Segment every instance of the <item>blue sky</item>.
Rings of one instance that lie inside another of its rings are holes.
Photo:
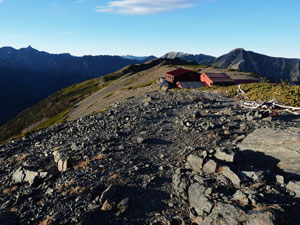
[[[25,47],[29,45],[37,49],[53,53],[69,52],[74,55],[100,55],[104,54],[115,55],[154,55],[158,56],[171,51],[178,51],[196,54],[203,53],[215,56],[219,56],[240,47],[257,52],[273,56],[279,56],[293,58],[300,58],[300,0],[294,0],[109,0],[0,0],[0,46],[11,46],[17,48]]]

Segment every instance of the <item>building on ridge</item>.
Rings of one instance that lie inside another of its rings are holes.
[[[195,81],[200,82],[200,74],[191,70],[189,70],[182,68],[176,68],[178,69],[168,72],[167,72],[165,77],[166,81],[175,86],[178,81],[195,82]]]
[[[205,87],[206,86],[209,87],[213,85],[221,85],[219,86],[233,85],[235,84],[235,80],[234,80],[227,75],[228,74],[222,73],[202,73],[201,76],[201,81]]]

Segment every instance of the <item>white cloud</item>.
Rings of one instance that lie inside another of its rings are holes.
[[[118,1],[111,1],[105,6],[98,6],[96,10],[97,12],[104,13],[109,13],[124,14],[135,15],[154,14],[167,11],[170,11],[183,8],[188,8],[193,6],[195,1],[196,0],[140,0],[120,0]]]
[[[0,0],[0,3],[4,2],[4,0]]]
[[[79,3],[83,3],[87,1],[83,0],[78,0],[75,2]]]

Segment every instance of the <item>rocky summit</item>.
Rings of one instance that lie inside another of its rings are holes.
[[[218,94],[193,91],[183,92],[164,92],[158,91],[139,97],[132,98],[116,104],[107,111],[48,128],[21,139],[0,146],[0,225],[25,224],[80,224],[84,225],[135,224],[164,224],[171,225],[183,224],[274,225],[300,224],[300,181],[299,164],[299,126],[300,118],[291,116],[283,112],[276,113],[266,110],[250,110],[242,107],[240,100],[233,100]],[[295,166],[288,165],[289,159]]]

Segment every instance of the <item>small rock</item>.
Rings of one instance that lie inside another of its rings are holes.
[[[39,176],[39,172],[36,170],[31,169],[26,167],[22,168],[23,167],[19,167],[13,174],[12,177],[12,181],[15,183],[28,182],[30,186],[31,185],[34,183]]]
[[[32,185],[35,181],[38,176],[39,173],[36,171],[25,169],[24,168],[25,177],[24,181],[29,183],[29,185]]]
[[[114,201],[113,203],[110,199],[107,199],[103,204],[101,208],[102,211],[109,211],[113,210],[115,203],[114,205]]]
[[[199,216],[197,217],[196,217],[192,219],[192,223],[195,224],[201,225],[202,221],[203,223],[203,218]]]
[[[246,221],[246,225],[274,225],[273,221],[275,221],[275,217],[271,212],[261,211],[254,211],[250,213],[249,212],[249,217],[247,223]]]
[[[224,133],[224,135],[230,135],[231,134],[229,130],[225,130]]]
[[[235,156],[234,152],[230,151],[231,150],[222,149],[218,149],[215,154],[215,157],[220,160],[228,162],[233,162],[234,160],[234,156]]]
[[[77,145],[75,144],[77,143],[72,143],[70,147],[73,151],[75,151],[79,149]]]
[[[206,195],[211,195],[212,193],[212,188],[207,188],[204,193]]]
[[[254,119],[254,117],[250,115],[246,115],[248,116],[246,117],[248,121],[253,121]]]
[[[231,108],[225,108],[227,109],[223,110],[223,115],[226,115],[231,116],[232,115],[232,111]]]
[[[188,156],[187,160],[191,166],[194,171],[199,172],[200,172],[203,164],[203,159],[195,155],[192,154]]]
[[[19,183],[23,182],[23,181],[25,177],[25,175],[22,169],[22,167],[20,167],[13,173],[12,177],[12,181],[15,183]]]
[[[67,165],[68,167],[67,162],[67,160],[60,159],[58,162],[58,171],[63,172],[67,170]]]
[[[203,195],[206,189],[206,188],[198,183],[195,183],[190,186],[188,191],[189,197],[190,206],[193,208],[194,208],[198,215],[203,215],[203,212],[209,213],[211,210],[213,206],[212,202],[209,199]]]
[[[119,213],[123,213],[128,210],[129,206],[129,198],[127,198],[123,199],[120,203],[118,203],[117,207],[119,211]]]
[[[263,172],[259,171],[241,171],[241,174],[246,177],[252,179],[254,181],[261,181],[263,178]]]
[[[53,151],[52,156],[53,154],[54,160],[54,162],[57,163],[58,163],[58,162],[61,158],[61,153],[58,151]]]
[[[45,193],[47,195],[52,195],[54,190],[52,188],[48,188]]]
[[[245,206],[249,204],[249,201],[246,194],[245,194],[239,190],[237,190],[233,196],[233,200],[238,201],[240,204]]]
[[[276,175],[276,182],[282,185],[284,185],[284,177],[280,175]]]
[[[216,162],[213,160],[209,160],[203,167],[203,171],[206,173],[211,174],[211,173],[215,173],[217,166]]]
[[[163,85],[162,87],[161,85],[161,90],[165,92],[167,92],[169,88],[167,85]]]
[[[294,192],[297,197],[300,197],[300,181],[289,181],[289,182],[286,187],[287,190]]]
[[[190,122],[186,122],[186,126],[189,127],[193,126],[192,125]]]
[[[238,176],[228,167],[227,166],[223,166],[222,169],[222,174],[231,181],[234,186],[239,187],[240,187],[240,180]]]
[[[142,143],[144,142],[144,138],[140,137],[137,138],[137,143],[141,144]]]

